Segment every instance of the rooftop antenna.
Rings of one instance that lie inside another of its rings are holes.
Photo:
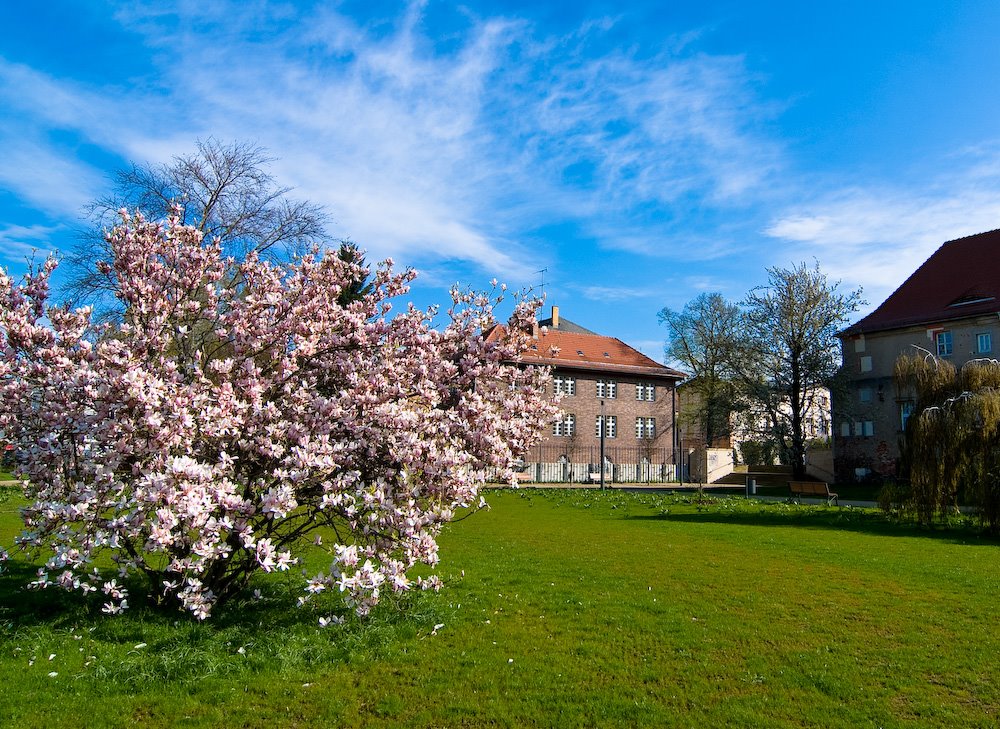
[[[544,285],[545,287],[544,275],[547,271],[547,268],[543,268],[535,272],[540,275],[540,283],[539,288],[542,296],[544,296]]]

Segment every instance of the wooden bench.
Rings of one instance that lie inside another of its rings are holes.
[[[814,481],[789,481],[788,483],[791,496],[823,498],[827,500],[828,505],[839,505],[838,498],[838,494],[831,492],[827,483]]]

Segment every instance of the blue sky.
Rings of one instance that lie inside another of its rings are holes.
[[[198,138],[256,141],[277,158],[271,171],[299,197],[326,206],[332,238],[350,237],[370,252],[421,271],[412,299],[421,305],[444,301],[451,282],[483,288],[493,276],[516,287],[544,284],[548,301],[577,323],[620,338],[659,360],[664,335],[655,315],[663,306],[678,307],[705,290],[738,299],[765,279],[765,267],[815,260],[846,287],[862,286],[875,306],[944,240],[1000,227],[1000,21],[1000,4],[993,2],[898,2],[504,3],[284,2],[47,0],[43,3],[0,3],[0,265],[21,273],[31,249],[56,250],[71,245],[86,203],[108,191],[108,173],[132,161],[159,163],[191,150]]]

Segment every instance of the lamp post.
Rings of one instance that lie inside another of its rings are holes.
[[[683,440],[680,435],[677,425],[677,409],[678,405],[677,392],[677,384],[675,380],[671,387],[671,403],[672,423],[673,441],[672,445],[673,449],[673,462],[675,466],[675,477],[677,477],[680,485],[683,485],[682,460],[681,447]]]
[[[601,491],[605,489],[605,439],[606,429],[605,402],[602,397],[600,404],[601,408],[600,427],[600,484]]]

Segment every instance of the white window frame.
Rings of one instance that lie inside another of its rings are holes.
[[[640,383],[636,385],[636,401],[646,401],[653,402],[656,398],[656,386],[653,384],[644,384]]]
[[[990,332],[977,333],[977,352],[981,354],[992,352],[992,340]]]
[[[600,399],[616,399],[617,389],[617,380],[609,380],[601,379],[596,381],[596,397]]]
[[[576,387],[576,378],[563,375],[557,375],[553,377],[553,383],[554,393],[557,395],[561,394],[571,396],[575,395]]]
[[[635,425],[636,437],[639,439],[647,438],[648,439],[654,439],[656,435],[655,418],[651,417],[636,417]]]
[[[940,357],[950,357],[953,353],[953,336],[951,330],[945,330],[937,333],[935,338],[937,355]]]
[[[603,417],[607,424],[606,438],[609,439],[616,438],[617,434],[617,416],[611,415],[607,415]],[[602,422],[602,417],[603,416],[597,415],[595,421],[595,436],[599,438],[601,437]]]
[[[900,404],[900,426],[902,431],[905,431],[908,420],[913,414],[916,405],[911,401],[905,401]]]
[[[572,437],[575,433],[575,414],[566,414],[562,417],[553,422],[553,437]]]

